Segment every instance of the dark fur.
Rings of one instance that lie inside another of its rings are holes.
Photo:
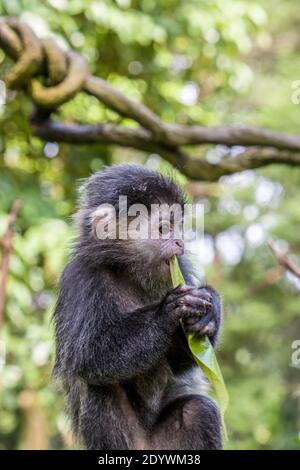
[[[55,314],[56,336],[56,361],[54,373],[62,382],[66,394],[74,433],[87,449],[212,449],[221,448],[219,411],[213,401],[200,393],[196,378],[199,373],[190,352],[180,322],[182,318],[188,330],[200,332],[209,323],[214,325],[210,339],[215,344],[220,322],[220,304],[218,294],[210,287],[186,290],[181,288],[171,289],[170,279],[158,276],[159,255],[154,259],[135,255],[133,246],[120,241],[99,241],[92,236],[90,214],[102,203],[117,204],[119,194],[128,195],[129,203],[184,203],[181,191],[173,182],[156,173],[139,166],[122,165],[109,168],[91,177],[85,186],[78,218],[80,234],[72,259],[65,269],[60,282],[60,292]],[[187,282],[189,277],[185,260],[181,256],[181,262]],[[206,313],[206,305],[211,305]]]

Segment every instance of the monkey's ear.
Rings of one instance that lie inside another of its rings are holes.
[[[91,215],[91,219],[92,235],[97,239],[101,238],[99,234],[104,232],[110,226],[111,222],[115,220],[116,216],[116,212],[114,207],[108,204],[106,205],[102,205],[93,211]]]

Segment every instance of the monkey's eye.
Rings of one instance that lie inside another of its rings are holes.
[[[168,222],[161,222],[159,226],[159,230],[160,234],[165,235],[169,234],[170,232],[170,223]]]

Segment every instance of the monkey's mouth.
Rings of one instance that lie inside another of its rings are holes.
[[[164,276],[167,276],[170,271],[170,259],[169,259],[163,258],[160,263],[159,270]]]
[[[160,269],[166,276],[169,272],[170,274],[170,262],[171,258],[163,258],[160,263]]]

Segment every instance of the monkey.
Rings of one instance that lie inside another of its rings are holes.
[[[152,240],[149,235],[143,239],[120,238],[118,231],[115,238],[97,237],[95,228],[105,220],[107,225],[108,205],[116,211],[117,227],[121,218],[120,196],[126,196],[128,208],[138,203],[149,209],[151,205],[176,204],[183,208],[185,198],[181,189],[172,179],[139,165],[121,164],[111,166],[90,176],[82,186],[78,212],[75,217],[79,235],[74,244],[71,258],[61,275],[57,304],[54,312],[56,352],[53,374],[60,382],[64,391],[73,432],[78,442],[87,449],[106,450],[173,450],[222,449],[222,436],[219,409],[214,401],[203,392],[203,377],[189,349],[185,334],[207,335],[214,347],[217,343],[222,315],[220,296],[211,286],[196,287],[184,249],[183,237],[174,236],[174,227],[170,223],[168,239],[161,236],[164,227],[163,214],[155,218],[153,224],[160,236]],[[185,284],[172,288],[169,263],[172,256],[177,256],[185,279]]]

